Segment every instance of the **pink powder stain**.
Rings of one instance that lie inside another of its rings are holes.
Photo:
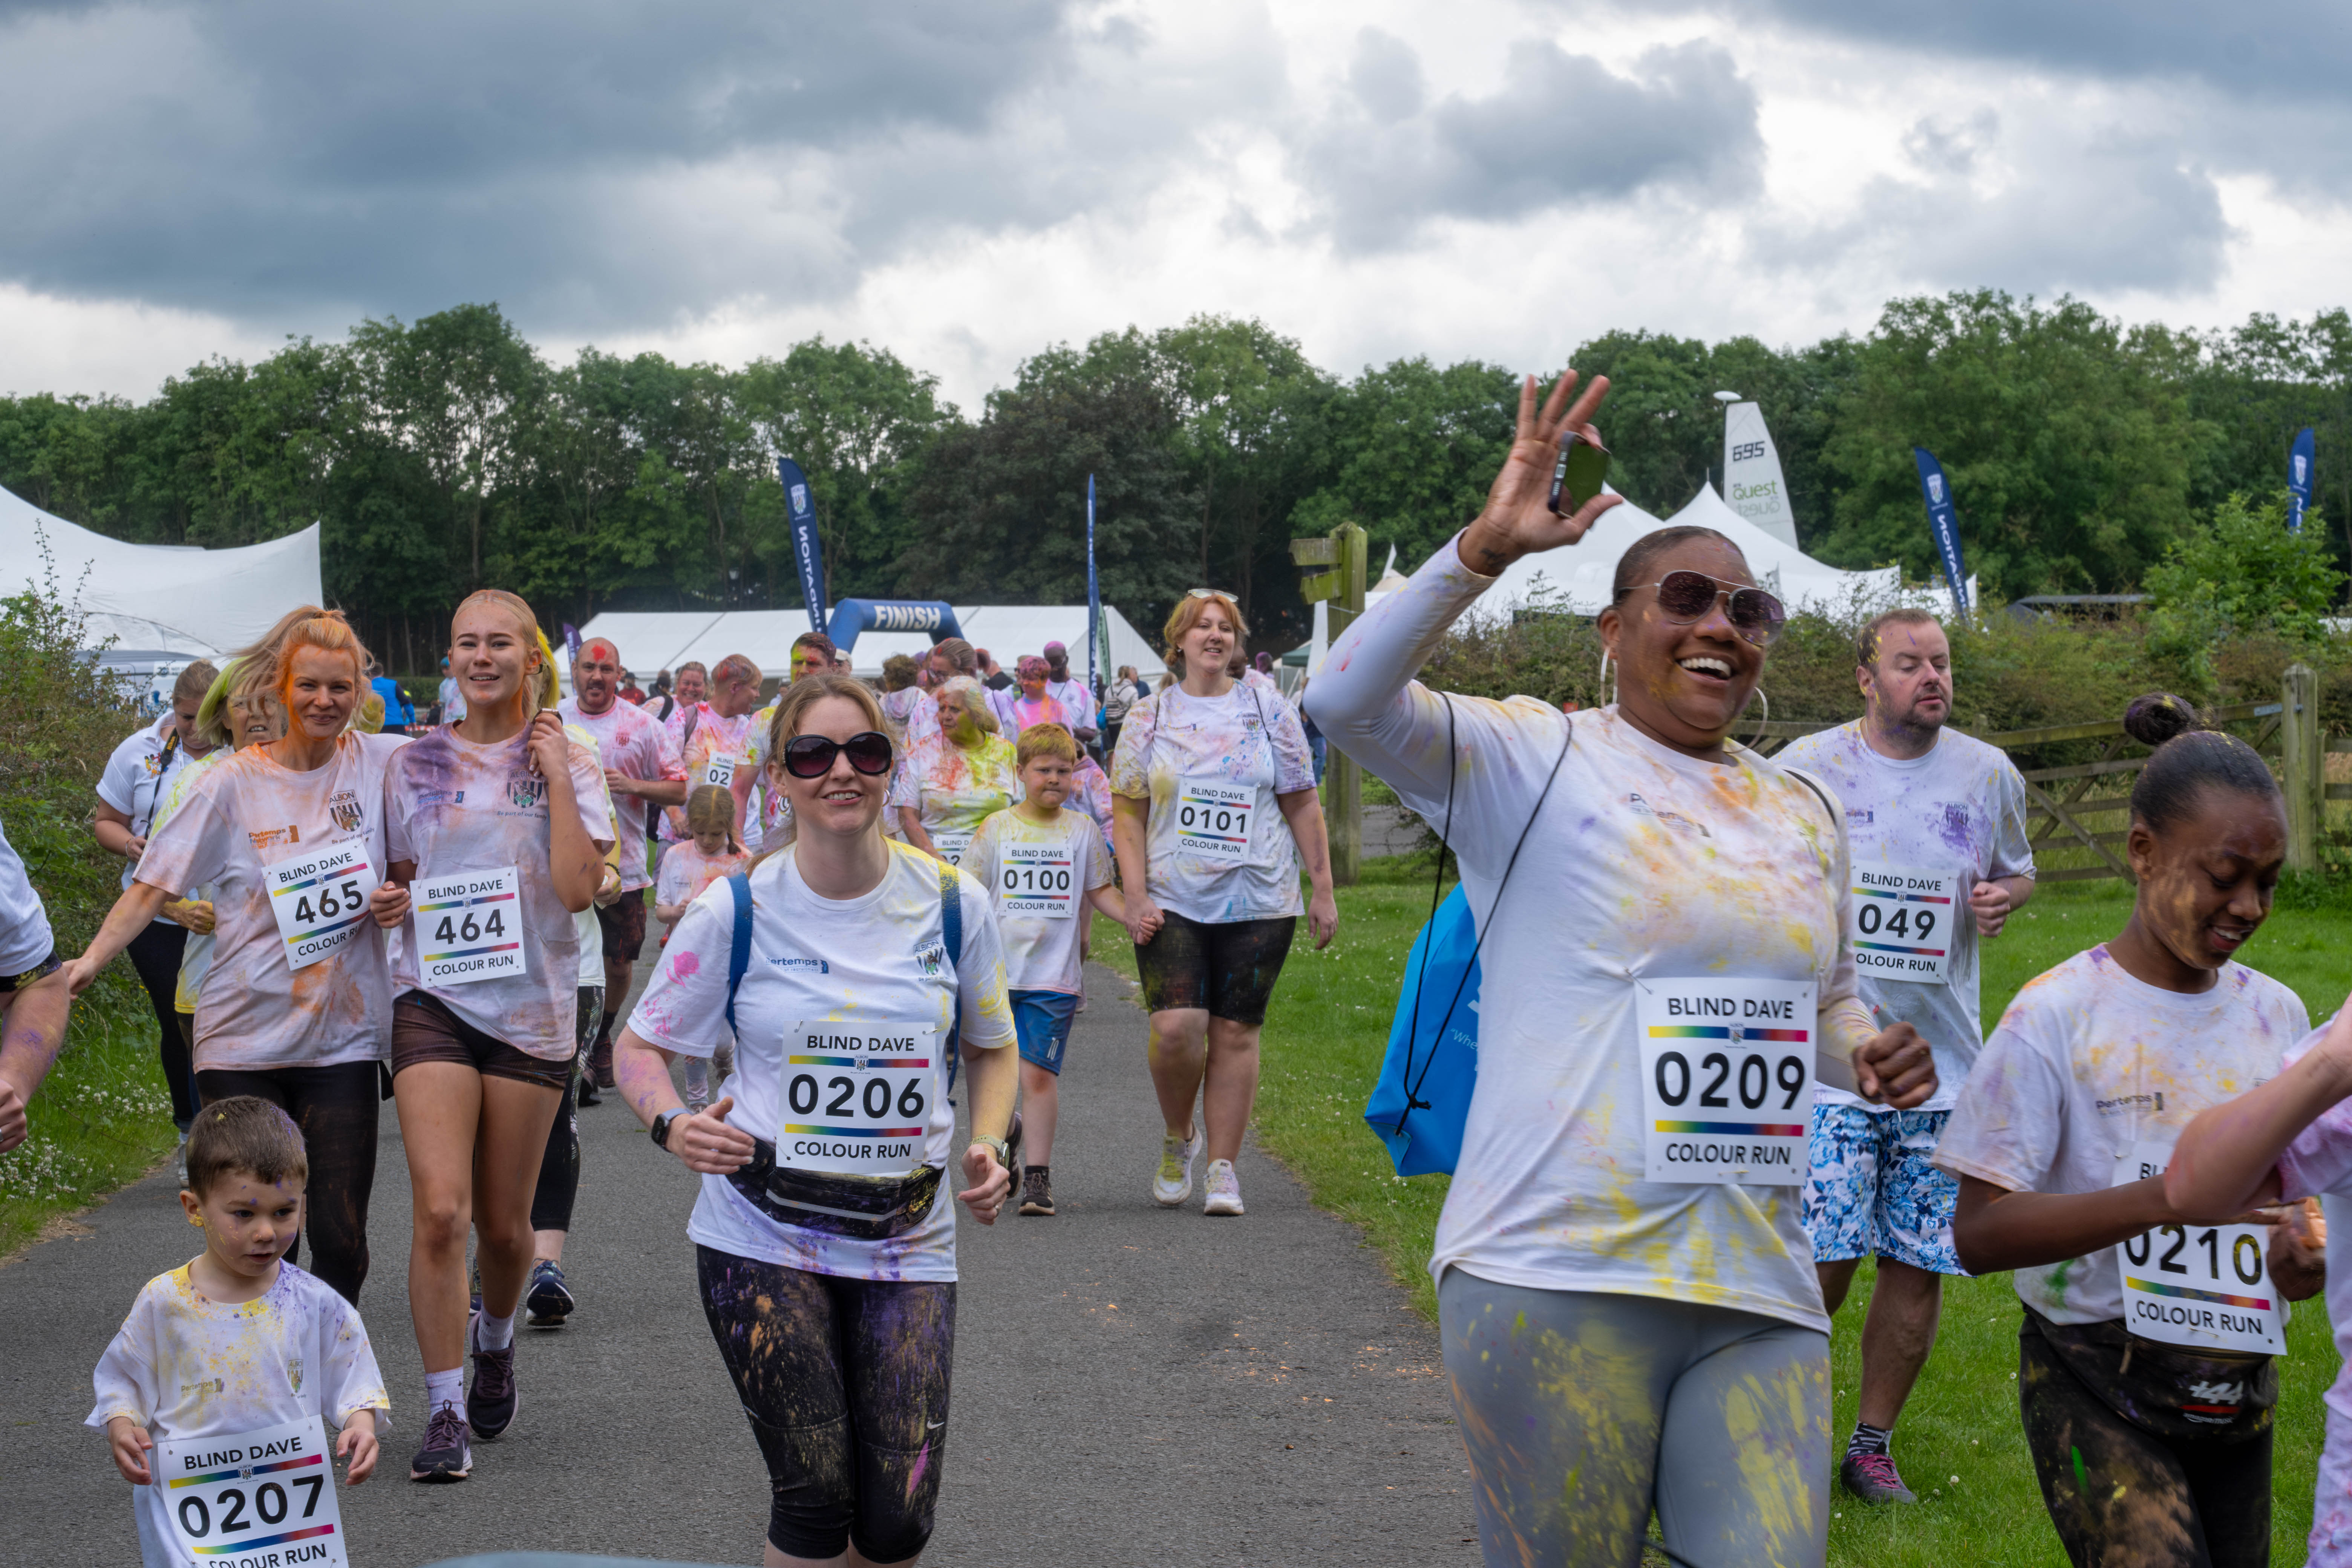
[[[905,1495],[910,1500],[915,1496],[928,1468],[931,1445],[927,1438],[911,1470]]]
[[[673,980],[680,982],[687,981],[698,973],[699,965],[698,955],[690,951],[682,951],[671,957],[670,971]]]

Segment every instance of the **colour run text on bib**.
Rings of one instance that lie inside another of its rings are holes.
[[[1643,978],[1635,982],[1643,1083],[1646,1179],[1660,1182],[1801,1185],[1809,1173],[1808,1142],[1816,1034],[1816,991],[1813,984],[1735,977]]]
[[[960,830],[935,830],[930,836],[937,857],[951,866],[960,866],[963,855],[974,836],[975,830],[967,828]]]
[[[1960,893],[1962,874],[1885,867],[1854,867],[1848,935],[1859,976],[1925,984],[1945,984],[1948,981],[1950,954],[1958,920],[1967,913]]]
[[[314,854],[272,865],[266,870],[273,916],[285,942],[289,966],[296,971],[330,957],[362,935],[369,918],[369,899],[382,879],[370,863],[365,844],[354,841],[331,847]]]
[[[788,1024],[783,1033],[775,1137],[777,1164],[796,1169],[873,1176],[905,1174],[922,1163],[932,1108],[945,1083],[940,1029],[934,1026],[809,1021]]]
[[[525,974],[529,969],[522,937],[518,868],[509,867],[417,880],[411,886],[420,979],[426,987],[440,987]]]
[[[150,1463],[175,1537],[197,1563],[233,1568],[345,1568],[347,1561],[329,1446],[320,1416],[312,1416],[236,1436],[158,1441]]]
[[[2139,1337],[2195,1349],[2284,1354],[2284,1303],[2266,1274],[2269,1227],[2258,1225],[2204,1226],[2177,1224],[2164,1226],[2126,1240],[2116,1248],[2127,1330]],[[2139,1140],[2118,1162],[2114,1186],[2162,1175],[2169,1163],[2169,1143]]]
[[[998,869],[999,910],[1003,914],[1063,919],[1073,918],[1077,899],[1076,853],[1067,842],[1053,844],[1010,843],[1003,847]]]
[[[730,789],[738,761],[732,754],[714,754],[707,760],[699,783]]]
[[[1176,848],[1182,853],[1240,863],[1249,858],[1254,816],[1258,796],[1255,786],[1240,786],[1196,778],[1180,780],[1176,802]]]

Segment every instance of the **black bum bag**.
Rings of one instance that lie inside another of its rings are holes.
[[[922,1224],[934,1206],[945,1173],[943,1168],[924,1164],[903,1175],[880,1177],[806,1171],[778,1165],[774,1143],[755,1138],[752,1160],[727,1177],[737,1191],[764,1215],[778,1222],[860,1240],[881,1240],[904,1234]]]

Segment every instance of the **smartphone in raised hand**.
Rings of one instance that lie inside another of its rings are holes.
[[[1549,500],[1549,510],[1558,515],[1570,516],[1603,490],[1611,457],[1605,446],[1571,429],[1561,432]]]

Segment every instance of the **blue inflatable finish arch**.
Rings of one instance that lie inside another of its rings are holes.
[[[860,634],[869,631],[925,633],[934,644],[946,637],[962,636],[953,607],[944,602],[877,600],[852,598],[836,603],[826,626],[826,635],[842,653],[850,652]]]

